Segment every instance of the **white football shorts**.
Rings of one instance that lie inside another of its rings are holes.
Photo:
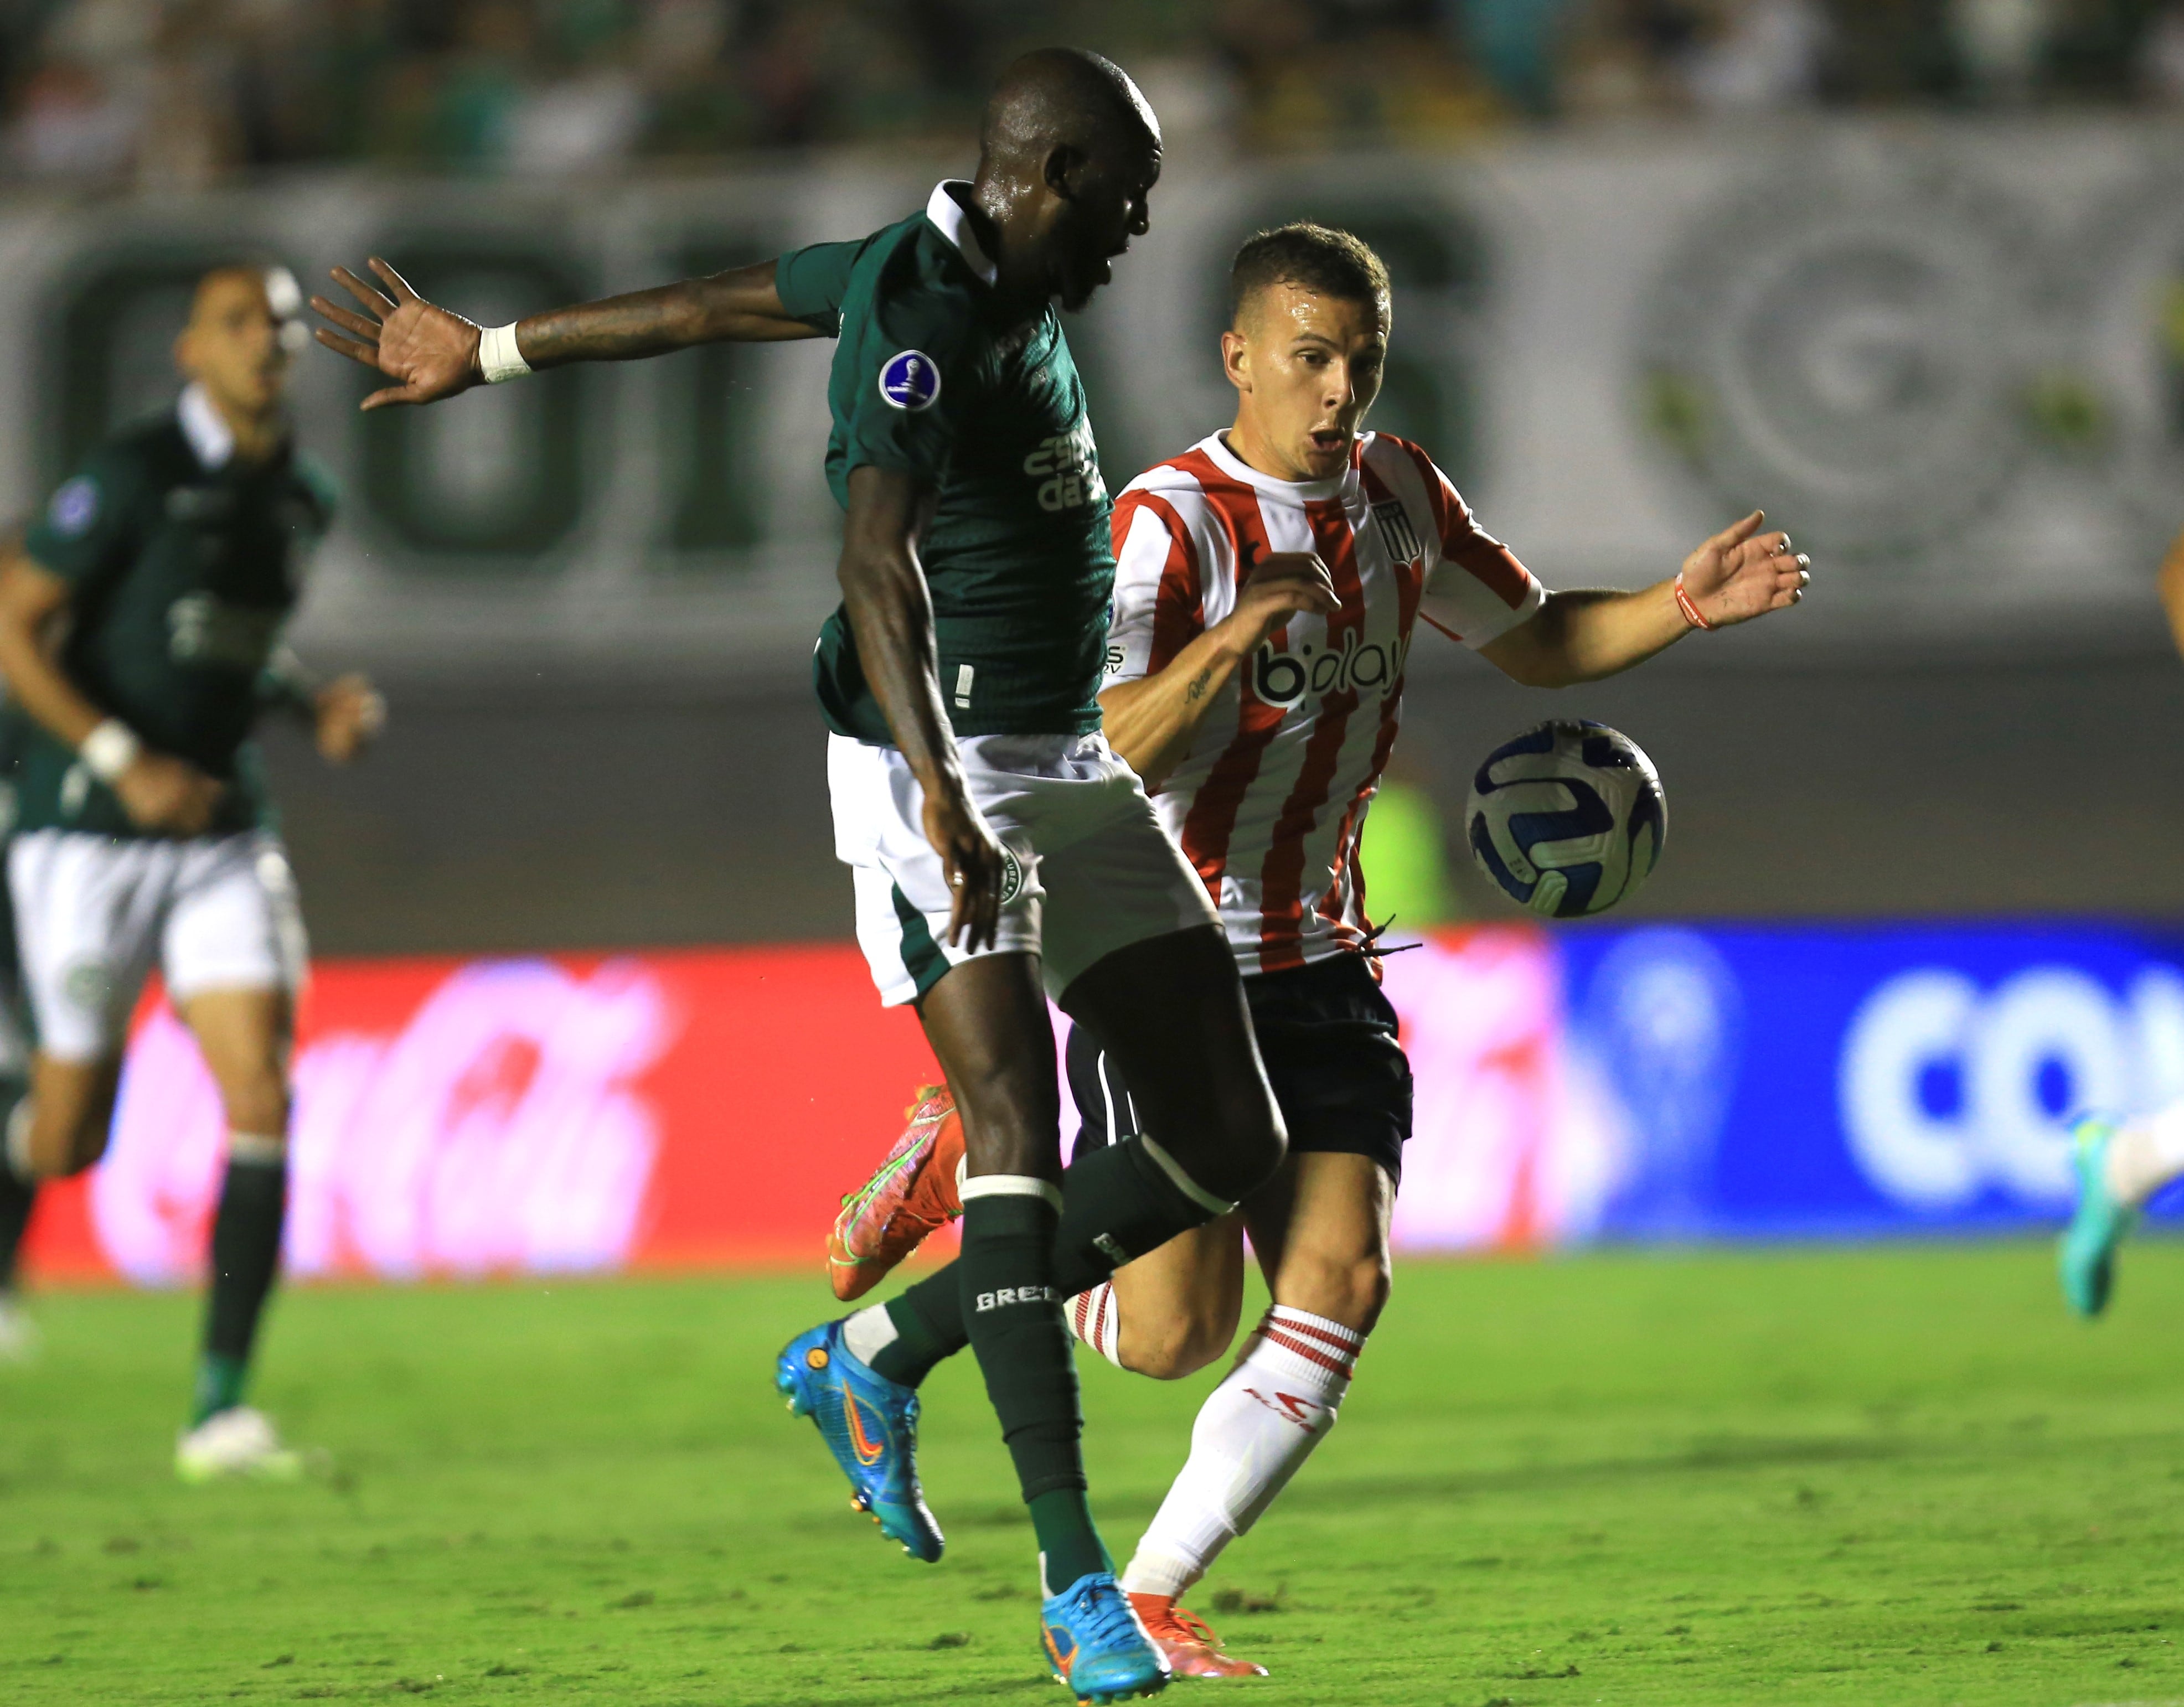
[[[1011,858],[995,943],[979,953],[1030,952],[1041,955],[1046,990],[1057,998],[1077,977],[1113,951],[1134,942],[1218,921],[1201,881],[1158,820],[1136,775],[1096,732],[1082,736],[983,735],[958,741],[971,795]],[[828,769],[838,857],[853,869],[858,938],[885,1005],[900,1005],[924,994],[950,968],[972,956],[946,940],[952,899],[943,865],[922,831],[922,791],[896,748],[830,736]]]
[[[298,988],[308,952],[292,874],[281,843],[270,836],[251,831],[185,840],[125,839],[81,831],[42,828],[18,835],[9,847],[8,868],[23,976],[42,1052],[58,1059],[88,1062],[119,1054],[138,997],[156,960],[176,1000],[213,989]]]

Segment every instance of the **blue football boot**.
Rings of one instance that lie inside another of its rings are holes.
[[[842,1321],[833,1321],[814,1328],[790,1341],[777,1358],[776,1383],[794,1415],[810,1416],[851,1485],[853,1508],[869,1513],[885,1535],[899,1542],[911,1556],[931,1563],[941,1558],[944,1539],[923,1498],[914,1462],[919,1402],[916,1391],[879,1375],[847,1350],[842,1341]]]
[[[1084,1707],[1094,1707],[1161,1692],[1170,1680],[1170,1668],[1146,1632],[1112,1571],[1084,1575],[1061,1593],[1044,1600],[1042,1610],[1043,1641],[1053,1673]]]
[[[2078,1315],[2090,1318],[2102,1314],[2111,1293],[2114,1251],[2137,1220],[2137,1210],[2116,1199],[2107,1183],[2107,1159],[2116,1127],[2112,1121],[2089,1115],[2072,1126],[2072,1165],[2075,1179],[2076,1201],[2074,1214],[2058,1245],[2059,1276],[2067,1304]]]

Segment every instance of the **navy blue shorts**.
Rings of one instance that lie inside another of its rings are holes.
[[[1346,952],[1295,970],[1246,976],[1243,983],[1268,1076],[1288,1129],[1290,1151],[1365,1154],[1379,1163],[1393,1182],[1400,1182],[1403,1146],[1412,1128],[1412,1082],[1409,1064],[1398,1043],[1398,1020],[1363,955]],[[1074,1154],[1134,1135],[1139,1129],[1134,1104],[1115,1063],[1084,1026],[1072,1026],[1066,1052],[1070,1087],[1082,1120]]]

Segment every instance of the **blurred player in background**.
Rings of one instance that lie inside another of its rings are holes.
[[[37,1330],[20,1299],[19,1250],[36,1202],[36,1186],[0,1163],[0,1363],[27,1361],[37,1350]],[[12,905],[0,892],[0,1132],[27,1092],[31,1047]],[[27,726],[10,703],[0,697],[0,858],[13,832],[16,819],[16,772]],[[0,549],[11,555],[20,548],[20,529],[11,531]]]
[[[937,1560],[943,1545],[914,1472],[917,1386],[944,1358],[974,1348],[1039,1539],[1044,1637],[1054,1671],[1081,1697],[1110,1699],[1161,1688],[1167,1671],[1119,1590],[1087,1503],[1076,1371],[1058,1300],[1223,1212],[1273,1172],[1283,1133],[1216,915],[1131,772],[1100,735],[1099,682],[1115,564],[1090,420],[1055,306],[1081,308],[1147,220],[1162,158],[1158,122],[1128,77],[1097,55],[1050,48],[1009,66],[985,109],[975,180],[939,185],[921,212],[858,242],[815,245],[762,266],[482,329],[421,301],[382,261],[371,264],[388,293],[338,272],[366,312],[313,301],[348,336],[321,329],[320,340],[398,381],[365,403],[424,403],[560,362],[638,357],[716,340],[834,336],[827,475],[847,517],[838,575],[844,595],[816,652],[838,855],[853,868],[859,938],[886,1004],[913,1004],[961,1105],[970,1198],[960,1260],[888,1305],[801,1334],[782,1353],[776,1379],[798,1413],[813,1416],[861,1505],[916,1557]],[[1143,1127],[1063,1174],[1049,995],[1094,1023],[1136,1086]]]
[[[2077,1198],[2073,1218],[2059,1243],[2059,1276],[2068,1305],[2089,1319],[2103,1313],[2112,1294],[2115,1253],[2149,1199],[2164,1187],[2184,1175],[2184,1100],[2121,1122],[2105,1114],[2089,1114],[2074,1123],[2072,1159]],[[2184,534],[2180,534],[2164,557],[2157,582],[2175,644],[2184,653]]]
[[[199,281],[175,358],[189,381],[174,410],[123,431],[90,454],[0,571],[0,670],[26,723],[8,870],[36,1042],[30,1095],[8,1120],[4,1156],[18,1187],[86,1170],[104,1152],[131,1011],[155,963],[218,1084],[229,1128],[225,1171],[211,1232],[209,1304],[189,1421],[177,1444],[177,1473],[193,1482],[226,1474],[293,1475],[298,1465],[263,1415],[242,1402],[259,1324],[278,1267],[286,1204],[289,1043],[305,948],[287,861],[272,831],[251,730],[270,700],[304,709],[327,759],[346,763],[378,730],[384,708],[363,677],[311,684],[279,642],[313,548],[331,523],[328,479],[294,447],[281,404],[292,352],[301,345],[300,292],[285,268],[217,268]]]
[[[1116,506],[1117,587],[1102,703],[1109,740],[1139,774],[1221,913],[1290,1138],[1288,1160],[1240,1209],[1138,1260],[1068,1306],[1077,1334],[1121,1366],[1164,1377],[1192,1373],[1226,1350],[1240,1312],[1246,1228],[1273,1303],[1197,1419],[1190,1456],[1121,1580],[1178,1676],[1255,1675],[1177,1603],[1230,1540],[1248,1529],[1332,1426],[1359,1354],[1389,1295],[1390,1215],[1412,1118],[1411,1075],[1379,976],[1357,845],[1395,738],[1413,622],[1423,620],[1525,685],[1555,687],[1596,680],[1638,664],[1694,631],[1741,623],[1797,602],[1808,566],[1756,513],[1698,548],[1674,576],[1641,591],[1547,592],[1508,549],[1481,530],[1451,483],[1418,446],[1361,429],[1379,388],[1392,319],[1388,275],[1372,249],[1350,233],[1297,224],[1254,236],[1235,258],[1223,360],[1239,400],[1234,425],[1133,481]],[[943,1142],[944,1093],[922,1102],[911,1134],[838,1224],[834,1263],[864,1283],[907,1246],[883,1218],[899,1204],[908,1232],[949,1214],[956,1170]],[[1070,1080],[1083,1120],[1078,1161],[1139,1129],[1131,1080],[1086,1017],[1068,1040]]]

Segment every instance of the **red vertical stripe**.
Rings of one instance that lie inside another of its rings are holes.
[[[1368,924],[1364,907],[1365,881],[1357,848],[1367,807],[1390,757],[1400,724],[1404,674],[1400,670],[1383,697],[1381,717],[1368,770],[1351,799],[1340,831],[1332,865],[1336,876],[1330,892],[1343,892],[1336,920],[1362,928]],[[1423,587],[1423,564],[1418,561],[1394,561],[1390,553],[1394,587],[1398,603],[1396,639],[1399,659],[1406,659]],[[1368,465],[1362,470],[1366,496],[1370,505],[1393,501],[1395,495]]]
[[[1147,676],[1156,674],[1205,629],[1202,574],[1195,543],[1173,505],[1165,498],[1147,492],[1126,493],[1117,505],[1112,524],[1113,550],[1119,559],[1140,511],[1151,513],[1167,531],[1169,545],[1155,598],[1152,643]]]
[[[1273,826],[1262,873],[1261,970],[1272,972],[1304,964],[1300,941],[1306,841],[1329,798],[1346,736],[1348,722],[1359,701],[1354,687],[1323,697],[1297,778]],[[1340,604],[1327,624],[1327,652],[1339,656],[1347,642],[1363,641],[1365,608],[1354,533],[1343,503],[1338,498],[1305,505],[1315,548],[1331,571]]]
[[[1407,441],[1390,437],[1388,442],[1409,453],[1424,485],[1435,521],[1441,555],[1462,567],[1513,610],[1529,596],[1532,576],[1507,546],[1481,529],[1459,493],[1422,448]]]
[[[1248,664],[1239,686],[1239,731],[1207,771],[1185,818],[1179,839],[1184,854],[1200,874],[1217,906],[1237,814],[1284,715],[1282,709],[1262,701],[1251,690]],[[1226,475],[1205,452],[1192,451],[1170,464],[1193,475],[1228,534],[1238,591],[1247,582],[1252,566],[1272,553],[1256,490]]]

